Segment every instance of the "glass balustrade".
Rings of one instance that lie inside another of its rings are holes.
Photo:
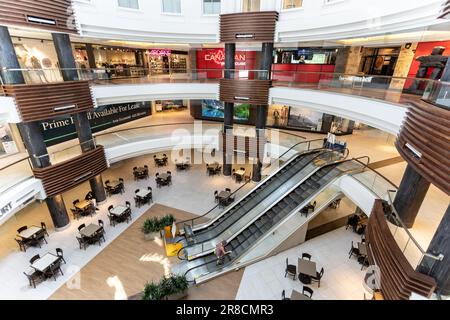
[[[33,177],[33,175],[31,167],[29,163],[29,158],[23,159],[10,164],[0,169],[0,194],[6,193],[10,189],[14,186],[19,184]]]

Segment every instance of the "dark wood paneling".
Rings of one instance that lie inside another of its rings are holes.
[[[96,146],[98,147],[71,159],[45,168],[37,168],[33,169],[34,176],[38,179],[41,179],[48,198],[69,190],[83,182],[89,180],[107,169],[107,163],[103,146]]]
[[[252,12],[242,13],[224,14],[220,16],[220,41],[225,43],[246,42],[274,42],[276,22],[278,19],[278,12],[274,11],[263,11],[261,12]]]
[[[450,111],[446,109],[423,102],[417,103],[411,102],[407,112],[406,117],[396,143],[396,147],[403,158],[420,174],[430,182],[449,195],[450,192]],[[414,153],[407,147],[407,143],[423,155],[419,158],[414,156]]]
[[[244,152],[246,157],[264,159],[264,152],[267,141],[266,137],[262,137],[258,139],[255,137],[244,136],[228,135],[222,132],[222,139],[218,140],[220,141],[219,149],[223,152],[233,154],[236,152]]]
[[[390,230],[384,215],[382,200],[375,200],[374,206],[372,210],[366,230],[366,240],[369,250],[369,261],[372,265],[376,265],[380,268],[381,284],[381,290],[385,299],[390,300],[408,300],[413,292],[428,297],[433,293],[436,287],[436,281],[431,277],[415,271],[409,263],[396,242]]]
[[[224,79],[220,79],[220,90],[219,99],[224,102],[235,103],[247,103],[257,105],[268,105],[269,101],[269,90],[271,86],[271,80],[246,80]]]
[[[72,4],[71,0],[0,0],[0,25],[26,26],[27,27],[43,29],[68,33],[77,33],[75,21],[73,13]],[[54,24],[45,24],[43,23],[30,21],[31,17],[49,20],[54,22]]]
[[[443,5],[443,9],[441,15],[437,18],[444,18],[449,19],[450,17],[450,0],[448,1]]]
[[[2,85],[5,95],[15,98],[17,107],[23,122],[29,122],[50,119],[57,116],[68,114],[72,114],[90,110],[94,108],[94,103],[90,86],[88,81],[70,81],[58,83],[48,84],[24,85]],[[56,109],[67,106],[74,106],[71,108],[58,110]]]

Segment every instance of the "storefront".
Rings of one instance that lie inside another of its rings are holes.
[[[285,81],[291,81],[307,83],[317,83],[321,78],[319,73],[330,73],[334,72],[337,52],[337,49],[313,48],[298,48],[296,49],[277,49],[274,56],[274,63],[272,67],[274,80]]]
[[[160,113],[162,112],[166,112],[179,111],[186,110],[188,107],[188,100],[155,100],[153,104],[154,112]]]
[[[222,71],[213,71],[216,69],[220,70],[224,69],[225,63],[225,58],[224,49],[220,48],[215,49],[203,49],[196,51],[196,68],[200,70],[209,70],[205,72],[205,77],[209,79],[218,78],[222,78]],[[235,56],[235,69],[240,70],[257,70],[257,51],[236,51]],[[250,77],[252,76],[250,73]]]
[[[146,51],[146,55],[148,58],[148,68],[151,74],[158,74],[181,73],[186,73],[188,68],[188,52],[184,51],[180,51],[167,49],[150,49]]]
[[[390,48],[364,48],[363,53],[361,64],[360,71],[366,75],[393,76],[396,66],[400,52],[401,47],[394,47]]]
[[[7,155],[10,155],[18,152],[18,149],[12,133],[12,129],[9,124],[3,121],[0,121],[0,157]]]

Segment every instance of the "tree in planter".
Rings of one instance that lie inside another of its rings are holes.
[[[184,293],[188,288],[188,281],[184,275],[172,275],[168,278],[163,277],[158,283],[150,282],[152,283],[147,283],[143,291],[142,300],[159,300],[166,299],[170,296]]]
[[[170,226],[171,226],[175,220],[175,218],[171,215],[166,215],[160,218],[158,217],[153,217],[145,220],[142,229],[143,233],[146,234],[155,233],[160,231],[165,228],[163,227]]]

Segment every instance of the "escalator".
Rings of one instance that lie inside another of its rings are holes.
[[[195,281],[210,274],[219,274],[233,268],[242,256],[265,236],[273,231],[286,218],[294,214],[299,214],[298,212],[310,202],[314,197],[318,195],[337,179],[342,175],[357,171],[362,170],[361,162],[350,160],[341,161],[324,165],[293,189],[286,193],[282,199],[266,210],[255,219],[241,228],[241,230],[227,240],[226,250],[232,252],[225,256],[221,265],[217,265],[217,259],[213,251],[209,253],[193,260],[184,262],[183,267],[178,271],[185,274],[190,281]]]
[[[266,209],[283,198],[286,193],[321,168],[322,165],[341,157],[341,155],[333,151],[325,149],[317,149],[297,156],[259,186],[246,196],[234,206],[225,212],[220,216],[192,232],[189,231],[185,232],[187,246],[182,250],[183,258],[190,260],[205,254],[214,249],[217,243],[231,237],[237,232],[246,224],[252,221]],[[315,184],[311,180],[305,188],[309,188],[309,184]]]

